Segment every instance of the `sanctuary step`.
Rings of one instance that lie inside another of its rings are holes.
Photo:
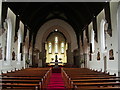
[[[61,73],[61,67],[57,67],[59,68],[52,68],[52,73]]]

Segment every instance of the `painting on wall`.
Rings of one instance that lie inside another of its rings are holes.
[[[100,60],[100,52],[98,52],[97,55],[97,60]]]
[[[109,51],[109,58],[110,60],[114,60],[114,56],[113,49],[112,49],[110,50]]]

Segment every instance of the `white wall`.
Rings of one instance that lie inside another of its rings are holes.
[[[118,37],[119,39],[120,37],[120,1],[119,4],[117,12],[117,27],[118,33]],[[118,38],[118,71],[119,73],[118,73],[120,77],[120,38],[119,40]]]
[[[118,72],[118,38],[119,40],[118,36],[117,23],[117,17],[118,3],[116,2],[111,2],[110,5],[111,18],[112,30],[112,38],[110,38],[107,34],[107,42],[108,50],[111,50],[109,49],[113,48],[114,54],[114,60],[113,61],[108,59],[109,60],[108,65],[108,71],[111,72],[115,73]],[[111,45],[112,43],[112,46]]]
[[[104,56],[107,56],[107,72],[110,72],[110,74],[116,73],[118,75],[117,71],[118,73],[118,36],[117,32],[118,34],[117,25],[117,17],[116,19],[117,15],[117,11],[118,3],[110,3],[111,19],[112,23],[111,21],[112,27],[112,37],[109,36],[107,32],[106,38],[107,48],[104,52],[104,53],[101,52],[100,45],[100,23],[103,18],[104,21],[105,17],[105,14],[103,9],[98,15],[97,18],[97,24],[98,40],[98,44],[95,40],[95,51],[92,57],[92,61],[89,61],[89,59],[87,60],[88,62],[88,68],[96,69],[97,70],[101,70],[101,68],[104,72]],[[109,50],[112,49],[113,49],[114,56],[114,60],[109,60]],[[99,50],[100,54],[100,60],[97,60],[97,54]],[[91,27],[91,24],[88,26]],[[91,29],[90,27],[89,30]],[[112,47],[111,45],[112,43]]]
[[[19,24],[18,37],[18,43],[17,41],[18,44],[17,49],[18,49],[17,53],[16,53],[18,58],[17,59],[16,68],[20,69],[24,66],[23,65],[21,61],[21,57],[22,53],[20,53],[20,43],[23,43],[23,39],[24,31],[24,25],[21,20]],[[23,47],[22,46],[22,48],[23,48]]]
[[[100,69],[104,70],[104,66],[103,53],[101,53],[100,42],[101,42],[100,39],[100,28],[101,20],[104,19],[105,19],[105,15],[104,8],[99,14],[97,17],[97,32],[98,38],[97,36],[98,40],[98,44],[95,40],[95,53],[93,55],[91,63],[92,68],[99,70],[102,70]],[[97,54],[98,50],[100,53],[100,61],[97,61]],[[92,62],[93,62],[93,63],[92,64]]]
[[[0,0],[0,29],[2,25],[1,24],[2,20],[1,22],[2,14],[2,0]]]
[[[9,20],[9,24],[10,22],[12,26],[9,27],[11,27],[10,30],[9,30],[12,35],[9,37],[7,38],[9,38],[8,42],[10,39],[10,43],[11,43],[13,44],[9,47],[12,49],[8,49],[11,51],[9,52],[8,50],[9,54],[8,56],[10,56],[5,58],[9,58],[9,60],[4,61],[4,59],[2,65],[2,69],[7,70],[13,69],[13,67],[9,64],[13,61],[11,60],[12,58],[12,52],[14,45],[13,46],[15,32],[15,25],[16,15],[9,9],[11,8],[8,8],[7,15],[6,21],[7,20]],[[4,36],[1,38],[4,40],[6,40],[5,33]],[[5,45],[5,41],[2,41],[4,45],[2,46],[4,49]],[[7,30],[6,30],[7,32],[9,31]],[[7,54],[5,55],[7,56]],[[7,24],[8,24],[8,23],[7,22]],[[3,51],[4,53],[4,50]]]
[[[8,8],[6,21],[8,18],[11,22],[11,27],[12,27],[10,31],[11,33],[12,31],[12,33],[11,37],[8,37],[6,38],[8,31],[6,27],[6,29],[2,35],[0,37],[1,44],[0,48],[1,46],[3,50],[3,58],[4,59],[0,60],[0,66],[2,66],[2,69],[0,68],[3,72],[14,70],[15,68],[17,69],[21,69],[23,67],[25,68],[25,58],[22,59],[24,59],[22,62],[21,60],[20,45],[21,42],[23,42],[24,32],[24,23],[23,25],[22,21],[20,21],[19,28],[18,33],[17,31],[18,38],[15,42],[14,39],[15,33],[16,17],[16,16],[12,11],[10,8]],[[5,47],[7,38],[11,38],[11,44],[12,42],[11,46],[11,50],[10,53],[9,53],[11,57],[10,56],[10,60],[6,59],[7,60],[4,60],[5,56]],[[28,53],[29,43],[29,38],[28,40],[29,36],[29,31],[28,29],[27,34],[26,38],[27,38],[25,41],[25,46],[26,46],[25,48],[23,47],[25,49],[24,54],[27,53]],[[12,60],[12,54],[13,50],[15,53],[15,60]]]
[[[0,45],[1,43],[0,48],[2,47],[2,34],[1,36],[2,33],[1,22],[1,18],[2,14],[1,16],[2,12],[2,1],[0,0]],[[0,60],[0,72],[2,68],[2,60]],[[1,71],[0,73],[1,75]],[[2,55],[3,55],[3,54],[2,53]]]

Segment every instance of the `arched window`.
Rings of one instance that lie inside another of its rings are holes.
[[[55,53],[58,53],[58,37],[55,37]]]
[[[91,33],[91,39],[92,49],[92,53],[93,53],[95,48],[94,41],[94,30],[92,28]]]
[[[102,18],[100,25],[100,42],[101,52],[103,52],[104,54],[105,48],[105,28],[106,20],[103,20]]]
[[[61,45],[61,53],[64,53],[64,42],[62,42]]]
[[[52,44],[53,43],[49,42],[48,48],[49,52],[48,50],[49,54],[52,53]]]

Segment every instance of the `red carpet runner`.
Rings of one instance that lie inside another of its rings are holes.
[[[66,90],[64,86],[64,82],[62,78],[61,73],[52,73],[49,84],[48,83],[47,90]]]

